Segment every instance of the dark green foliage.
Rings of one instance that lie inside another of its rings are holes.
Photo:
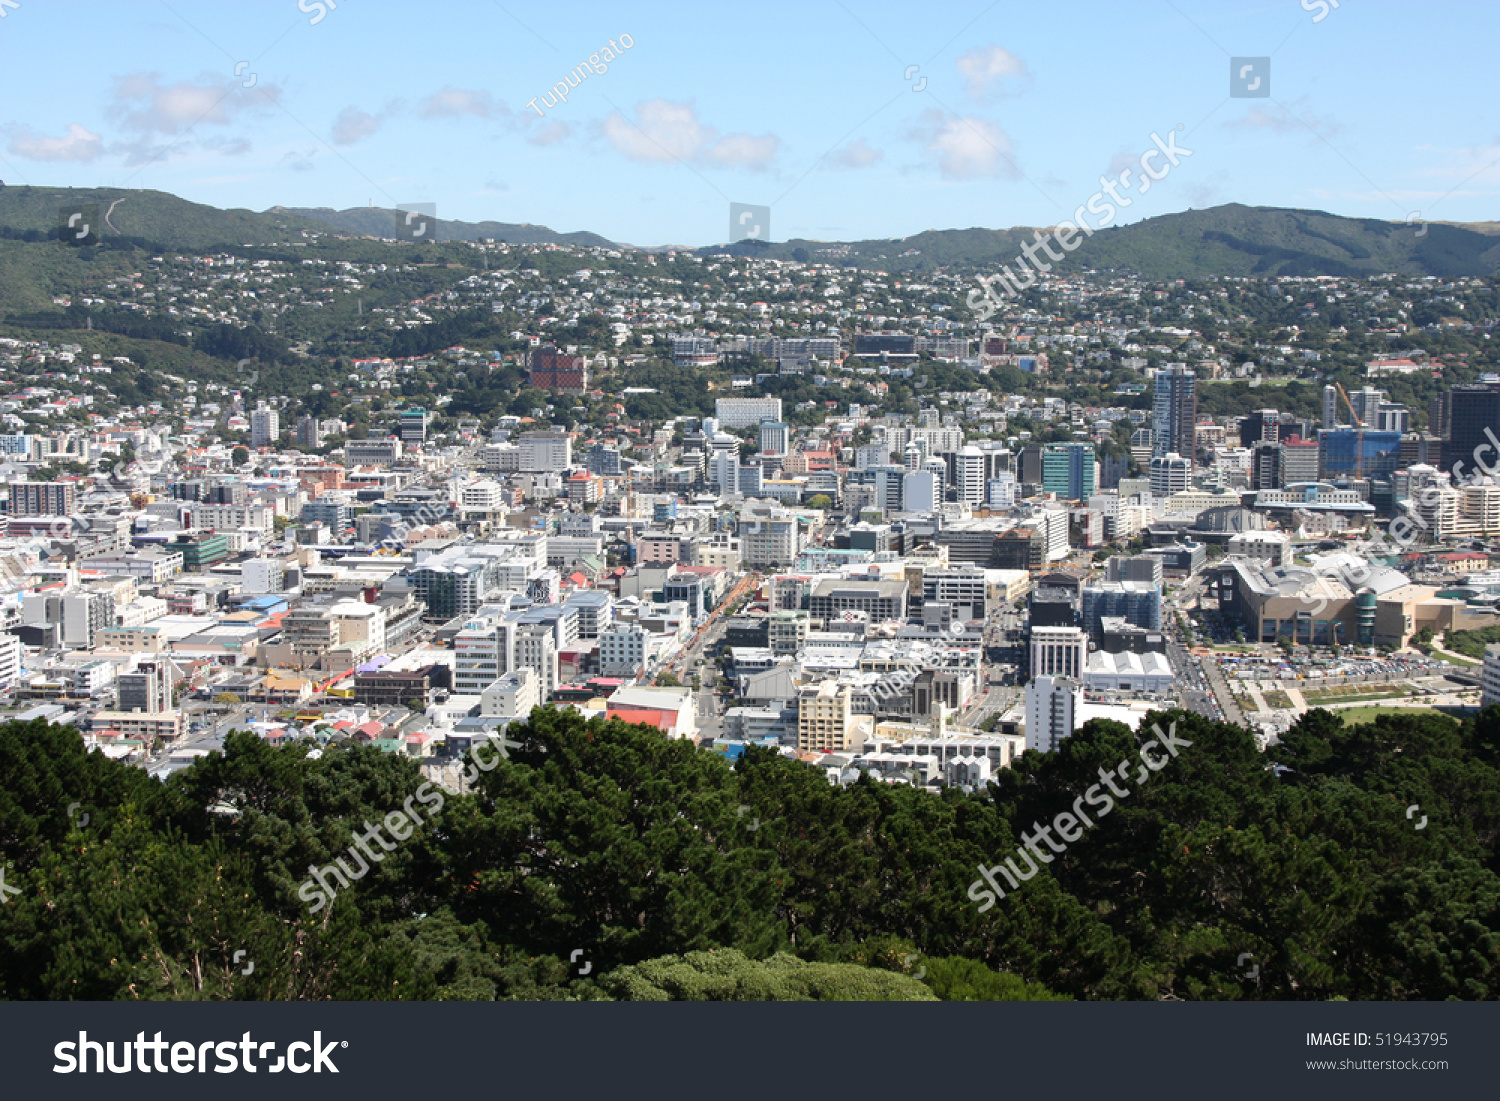
[[[1089,723],[1049,756],[1026,755],[984,794],[930,793],[868,779],[839,787],[803,764],[754,748],[737,764],[648,728],[543,709],[509,732],[517,746],[440,805],[325,907],[299,893],[310,871],[349,856],[357,834],[426,791],[417,762],[354,745],[269,747],[248,733],[164,784],[82,748],[75,732],[38,723],[0,726],[0,839],[10,892],[0,912],[0,998],[387,998],[494,999],[936,997],[960,1001],[1074,998],[1485,999],[1500,993],[1500,708],[1460,723],[1434,713],[1388,716],[1348,729],[1328,711],[1312,711],[1266,754],[1240,729],[1176,711],[1150,717],[1138,733],[1116,723]],[[970,885],[1073,803],[1125,760],[1127,796],[982,913]],[[1188,743],[1155,774],[1140,770],[1138,749],[1158,725]],[[256,966],[248,976],[233,958],[241,949]]]

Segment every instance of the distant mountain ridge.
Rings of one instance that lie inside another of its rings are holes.
[[[1320,211],[1229,205],[1165,215],[1097,232],[1055,266],[1062,273],[1092,268],[1135,272],[1149,278],[1232,276],[1397,274],[1446,278],[1500,273],[1500,223],[1406,223],[1340,216]],[[34,241],[55,234],[60,209],[69,203],[98,206],[105,236],[118,235],[169,248],[189,249],[305,242],[308,234],[330,232],[393,241],[399,212],[376,207],[346,209],[274,207],[266,211],[223,210],[158,191],[111,188],[82,189],[13,185],[0,186],[0,236]],[[1011,266],[1035,231],[1029,228],[930,230],[907,237],[845,242],[798,240],[771,243],[745,242],[689,250],[700,256],[731,254],[838,263],[887,271],[919,273],[944,268]],[[439,210],[437,240],[470,241],[489,238],[515,244],[552,244],[633,249],[588,231],[560,233],[544,226],[493,221],[469,222],[443,219]]]
[[[1387,273],[1449,277],[1500,273],[1500,234],[1492,221],[1476,226],[1348,218],[1319,211],[1227,205],[1166,215],[1096,232],[1054,266],[1062,273],[1090,268],[1129,270],[1151,278],[1222,276],[1319,275],[1346,276]],[[925,231],[909,237],[845,243],[795,240],[764,245],[746,242],[697,250],[700,255],[731,254],[843,262],[895,272],[912,272],[967,265],[1016,268],[1015,259],[1035,232],[1030,228]]]
[[[486,221],[476,223],[442,219],[440,208],[437,215],[437,241],[470,241],[492,239],[513,244],[561,244],[601,247],[620,247],[600,235],[589,232],[558,233],[544,226]],[[399,211],[376,207],[352,208],[339,211],[328,208],[292,208],[274,207],[266,213],[288,214],[313,221],[348,233],[385,239],[394,239]]]

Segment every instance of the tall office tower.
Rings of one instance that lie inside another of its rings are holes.
[[[936,481],[936,491],[939,501],[946,501],[949,484],[947,470],[947,464],[941,458],[930,458],[923,464],[923,470],[932,473]]]
[[[1275,410],[1263,409],[1252,413],[1242,418],[1239,423],[1240,446],[1252,449],[1256,443],[1267,441],[1276,442],[1279,437],[1279,428],[1282,418],[1281,413]]]
[[[708,481],[718,486],[722,497],[737,496],[739,491],[739,440],[726,434],[714,436],[708,466]]]
[[[1195,373],[1181,364],[1173,363],[1159,371],[1155,376],[1152,426],[1154,434],[1154,455],[1159,457],[1174,453],[1186,459],[1191,472],[1196,452],[1196,422],[1197,406]]]
[[[1253,445],[1251,457],[1250,488],[1255,490],[1280,488],[1280,475],[1282,444],[1270,441],[1260,441]]]
[[[790,428],[785,422],[775,421],[762,421],[759,427],[758,434],[759,450],[763,453],[772,453],[785,456],[790,448]]]
[[[1282,441],[1280,445],[1280,462],[1278,488],[1318,481],[1320,476],[1320,448],[1316,440],[1293,436]]]
[[[1030,633],[1030,675],[1034,678],[1053,676],[1083,677],[1087,654],[1087,636],[1081,628],[1070,626],[1032,627]]]
[[[1093,445],[1085,442],[1055,442],[1043,445],[1043,490],[1062,498],[1076,500],[1085,499],[1096,492],[1098,463]]]
[[[1496,461],[1494,439],[1500,439],[1500,387],[1485,384],[1455,386],[1451,389],[1449,408],[1449,445],[1444,448],[1444,467],[1460,480],[1472,478],[1481,464],[1494,468]]]
[[[1379,407],[1386,397],[1385,392],[1377,388],[1366,386],[1350,393],[1349,397],[1354,413],[1365,426],[1371,428],[1378,427],[1375,423]]]
[[[304,414],[297,419],[296,426],[297,443],[301,447],[316,449],[322,445],[322,434],[319,421],[316,417]]]
[[[1451,390],[1435,394],[1429,401],[1429,416],[1428,433],[1439,438],[1448,438],[1451,419]]]
[[[1042,676],[1035,679],[1027,686],[1025,700],[1025,727],[1026,749],[1041,752],[1053,752],[1059,748],[1062,741],[1073,733],[1077,717],[1083,702],[1083,693],[1076,680],[1063,677]]]
[[[251,446],[256,449],[275,446],[279,439],[279,413],[263,404],[252,411],[250,418],[251,436]]]
[[[1329,384],[1324,387],[1323,396],[1322,428],[1329,429],[1337,426],[1339,422],[1339,398],[1336,386]]]
[[[959,450],[956,457],[956,483],[960,501],[972,505],[980,505],[985,501],[984,455],[978,448],[970,445]]]

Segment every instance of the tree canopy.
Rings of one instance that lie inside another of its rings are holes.
[[[866,778],[840,787],[804,764],[754,747],[736,764],[654,729],[544,708],[507,731],[513,748],[456,792],[436,788],[414,760],[353,743],[268,745],[248,732],[164,782],[84,749],[75,731],[38,722],[0,725],[0,835],[8,889],[0,932],[0,998],[511,999],[733,998],[1152,999],[1481,999],[1500,993],[1500,891],[1495,842],[1500,822],[1500,707],[1459,722],[1433,712],[1386,716],[1349,728],[1327,711],[1312,711],[1266,753],[1245,730],[1178,710],[1148,717],[1138,733],[1114,722],[1088,722],[1052,754],[1025,754],[983,791],[934,793]],[[1043,822],[1051,821],[1171,723],[1184,748],[1026,881],[981,913],[969,887]],[[308,876],[339,861],[361,871],[315,911],[308,904]]]

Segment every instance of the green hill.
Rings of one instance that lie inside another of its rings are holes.
[[[0,189],[0,229],[11,237],[30,234],[55,235],[61,209],[72,204],[97,204],[101,215],[109,215],[101,234],[136,238],[165,247],[193,249],[225,244],[260,245],[303,240],[303,232],[327,232],[327,226],[286,213],[258,213],[242,209],[226,210],[191,202],[165,192],[114,188],[81,189],[8,185]]]
[[[583,246],[615,247],[608,239],[590,232],[558,233],[544,226],[486,221],[475,223],[442,219],[440,209],[437,224],[437,241],[473,241],[488,238],[513,244],[565,244]],[[394,239],[397,211],[387,208],[354,208],[338,211],[328,208],[290,208],[274,207],[268,213],[295,216],[349,233],[386,239]]]
[[[1489,222],[1474,227],[1434,222],[1418,237],[1419,226],[1373,219],[1353,219],[1321,212],[1233,204],[1167,215],[1097,232],[1057,265],[1058,270],[1123,269],[1158,278],[1222,275],[1349,275],[1390,273],[1446,277],[1487,274],[1500,270],[1500,237]],[[763,255],[780,259],[832,260],[889,271],[923,271],[941,267],[1014,265],[1022,243],[1033,238],[1031,228],[926,231],[909,237],[844,243],[796,240],[766,245],[743,243],[700,250],[700,254]]]

